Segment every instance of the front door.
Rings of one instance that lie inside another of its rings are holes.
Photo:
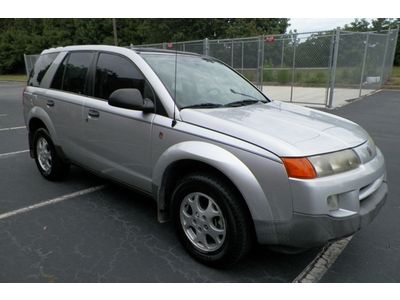
[[[154,101],[154,94],[143,76],[135,65],[128,58],[115,54],[99,53],[95,69],[93,97],[86,100],[84,107],[84,124],[85,164],[89,167],[111,177],[147,192],[151,192],[151,127],[155,114],[109,106],[107,101],[111,93],[118,89],[125,88],[135,88],[140,90],[144,98],[149,98]]]

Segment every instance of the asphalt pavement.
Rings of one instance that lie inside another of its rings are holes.
[[[56,183],[49,182],[42,178],[28,152],[20,152],[28,149],[27,133],[23,121],[21,101],[23,85],[13,83],[0,83],[0,216],[10,212],[18,212],[0,220],[0,282],[292,282],[316,256],[321,249],[313,249],[301,254],[293,255],[275,253],[262,246],[257,246],[246,259],[228,270],[217,270],[202,265],[193,260],[183,249],[176,238],[171,223],[161,224],[157,222],[155,202],[132,190],[105,181],[82,169],[73,167],[66,181]],[[384,154],[387,162],[390,193],[386,205],[373,223],[355,235],[352,240],[321,280],[325,282],[400,282],[400,276],[400,210],[398,178],[400,174],[400,160],[397,156],[400,148],[400,106],[400,92],[384,91],[331,112],[348,118],[359,123],[369,131]],[[105,185],[104,188],[59,202],[54,201],[42,207],[38,204],[84,190]]]
[[[24,86],[10,83],[0,83],[0,216],[26,207],[28,210],[0,220],[0,282],[291,282],[313,259],[320,249],[314,249],[298,255],[289,255],[272,252],[265,247],[257,246],[246,259],[228,270],[220,270],[209,268],[194,261],[183,249],[176,238],[171,224],[161,224],[157,222],[155,201],[131,190],[105,181],[77,167],[72,168],[71,173],[65,181],[56,183],[47,181],[41,177],[28,152],[20,152],[28,149],[27,134],[22,116],[21,97]],[[29,208],[40,203],[104,184],[105,188],[88,194],[29,210]]]
[[[369,132],[375,142],[384,154],[387,170],[389,194],[385,205],[373,222],[356,234],[343,252],[321,280],[323,282],[400,282],[400,161],[400,91],[385,90],[330,112],[349,119],[359,124]]]

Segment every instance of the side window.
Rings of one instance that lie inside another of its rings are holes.
[[[107,100],[113,91],[123,88],[132,88],[139,89],[144,98],[148,98],[154,101],[154,94],[150,86],[140,72],[134,65],[134,64],[127,59],[116,55],[101,53],[99,56],[96,68],[95,84],[94,95],[95,97]]]
[[[44,54],[39,57],[35,64],[33,71],[31,71],[29,80],[28,81],[28,85],[31,86],[39,87],[46,73],[50,67],[52,63],[58,55],[60,53],[51,53],[47,54]]]
[[[64,67],[65,68],[61,90],[67,91],[79,94],[86,94],[87,78],[87,73],[93,57],[93,53],[87,52],[72,52],[69,56],[67,61]],[[63,68],[64,62],[59,69]]]
[[[57,89],[61,90],[62,88],[63,79],[65,71],[67,60],[68,62],[69,55],[66,55],[63,60],[61,64],[59,66],[53,78],[50,88]]]

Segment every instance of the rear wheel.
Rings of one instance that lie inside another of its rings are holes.
[[[63,179],[67,175],[69,171],[70,165],[62,161],[62,160],[57,153],[53,143],[46,129],[40,127],[34,134],[33,142],[33,146],[34,158],[37,166],[40,172],[44,178],[54,181]]]
[[[188,252],[195,258],[203,263],[216,267],[226,267],[240,260],[250,250],[252,243],[252,232],[251,221],[248,215],[247,210],[240,196],[228,183],[213,176],[202,174],[192,174],[182,179],[177,185],[172,196],[175,227],[180,240]]]

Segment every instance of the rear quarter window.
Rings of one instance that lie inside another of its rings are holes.
[[[38,59],[35,64],[34,68],[31,73],[28,82],[28,86],[31,86],[40,87],[42,81],[45,75],[53,62],[58,55],[60,53],[56,53],[42,54]]]

